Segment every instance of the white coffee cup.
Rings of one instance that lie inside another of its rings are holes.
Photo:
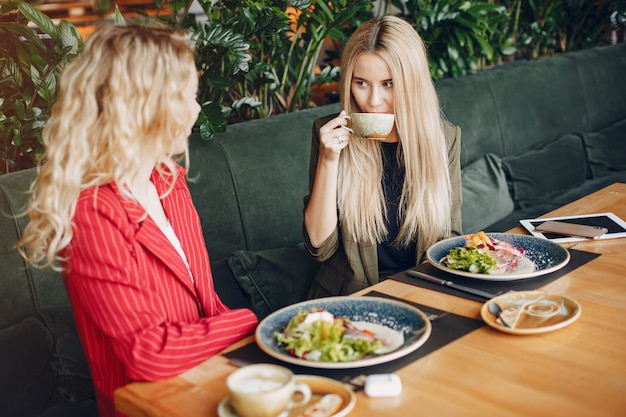
[[[390,134],[394,126],[395,119],[394,114],[378,113],[351,113],[353,114],[344,116],[344,118],[350,120],[350,127],[347,129],[357,136],[363,138],[383,140]]]
[[[311,390],[308,385],[295,382],[293,372],[287,368],[271,364],[254,364],[237,369],[228,376],[226,382],[229,394],[229,402],[236,412],[238,417],[276,417],[294,407],[306,404],[311,400]],[[299,392],[301,399],[294,399]]]

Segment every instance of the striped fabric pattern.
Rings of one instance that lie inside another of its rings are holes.
[[[248,309],[231,310],[221,302],[214,289],[209,260],[199,220],[181,170],[174,190],[161,201],[186,254],[196,283],[191,280],[184,262],[169,241],[140,205],[124,196],[114,184],[89,189],[81,193],[74,218],[74,234],[71,245],[63,254],[67,259],[64,281],[75,315],[78,332],[90,365],[101,417],[122,416],[114,410],[113,393],[115,389],[132,381],[153,381],[169,378],[187,370],[252,332],[257,324],[257,317]],[[167,190],[168,184],[154,172],[152,179],[161,195]]]

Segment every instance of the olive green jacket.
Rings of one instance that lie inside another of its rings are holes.
[[[309,292],[309,298],[350,294],[379,282],[377,244],[352,241],[346,234],[341,233],[341,228],[339,224],[333,232],[319,248],[314,247],[311,243],[305,226],[303,226],[303,236],[305,246],[309,254],[321,264]],[[461,144],[461,129],[457,126],[445,121],[444,130],[448,151],[449,170],[451,178],[452,191],[451,196],[451,227],[452,235],[462,235],[461,209],[462,199],[460,162]],[[313,187],[319,152],[319,128],[336,115],[331,115],[315,120],[313,130],[309,172],[309,193]],[[418,238],[417,251],[417,259],[423,260],[426,249]],[[305,210],[309,200],[308,195],[304,200]]]

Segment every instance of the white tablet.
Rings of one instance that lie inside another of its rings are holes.
[[[580,215],[534,219],[526,219],[520,220],[521,225],[529,231],[532,235],[550,240],[558,243],[584,241],[590,239],[579,237],[562,235],[553,233],[541,232],[534,229],[545,221],[556,221],[593,226],[604,227],[609,231],[596,239],[600,240],[626,237],[626,222],[618,217],[613,213],[607,213],[601,213]]]

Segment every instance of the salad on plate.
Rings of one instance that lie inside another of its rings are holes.
[[[524,248],[519,248],[507,242],[501,241],[487,235],[482,231],[475,234],[465,236],[465,242],[463,246],[452,248],[449,252],[441,261],[441,263],[452,269],[467,271],[472,273],[487,274],[527,273],[535,270],[535,266],[531,260],[524,256]]]
[[[342,362],[353,361],[372,355],[378,355],[391,352],[404,344],[404,338],[401,333],[380,324],[365,322],[353,322],[347,317],[336,317],[325,309],[309,308],[311,309],[301,309],[290,320],[283,330],[274,332],[274,336],[283,350],[296,357],[312,361],[333,362]]]

